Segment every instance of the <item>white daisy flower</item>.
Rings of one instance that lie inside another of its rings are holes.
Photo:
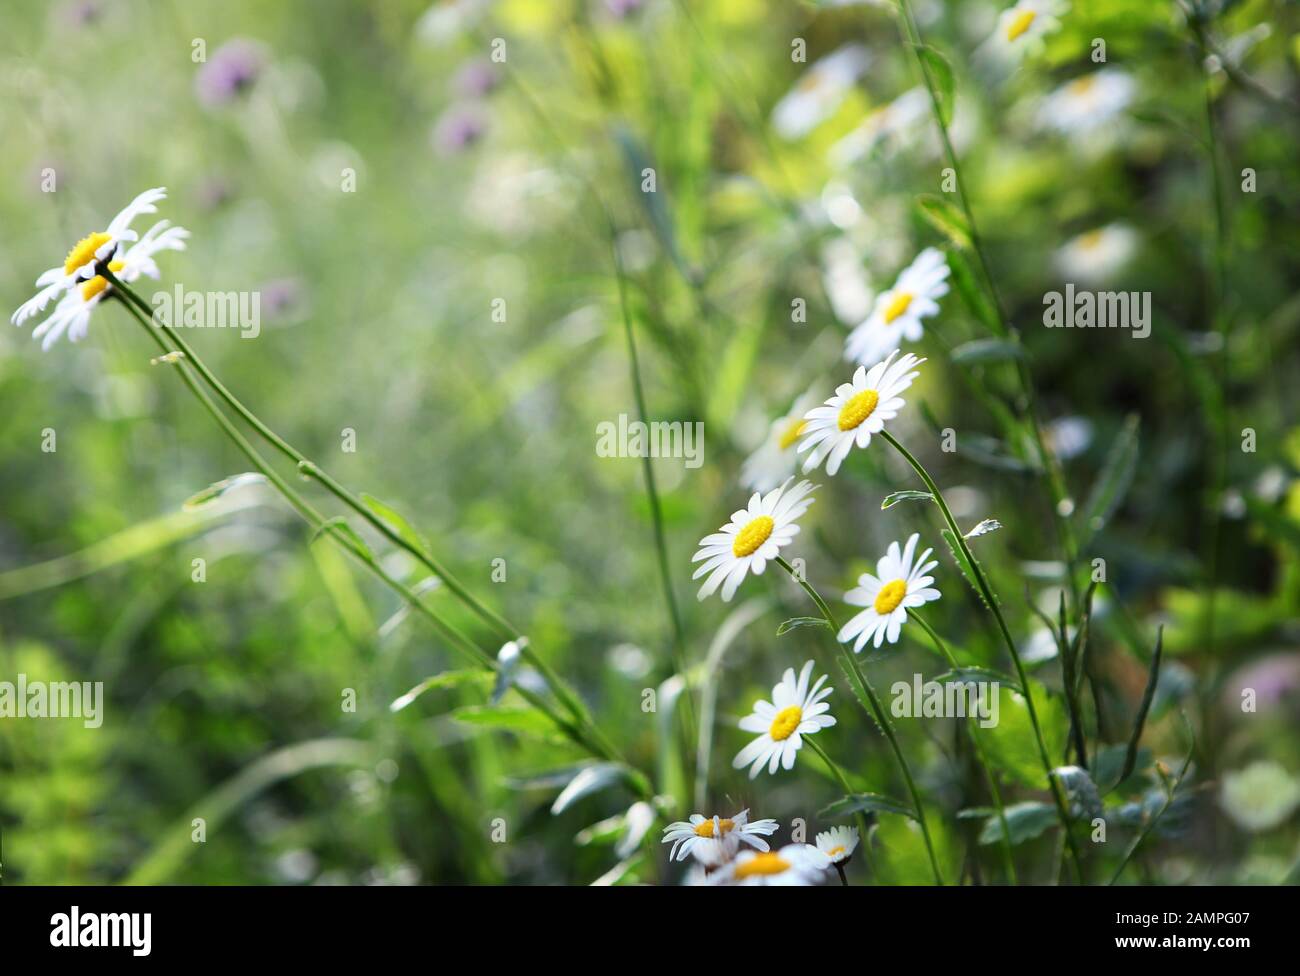
[[[870,60],[866,48],[860,44],[849,44],[820,59],[807,69],[795,86],[775,106],[772,117],[773,125],[782,137],[789,140],[801,138],[835,113],[857,80],[864,72]]]
[[[1064,0],[1020,0],[1001,12],[994,32],[982,46],[982,50],[987,56],[1004,65],[1014,65],[1028,55],[1040,51],[1044,45],[1044,37],[1061,26],[1059,18],[1069,10],[1069,4]]]
[[[788,412],[774,421],[765,440],[742,465],[740,480],[743,487],[753,491],[768,492],[793,475],[797,467],[797,454],[795,446],[804,428],[804,414],[818,402],[815,394],[808,392],[797,398]]]
[[[770,849],[763,837],[772,835],[778,828],[777,822],[771,818],[749,822],[747,808],[729,818],[715,816],[707,818],[699,814],[692,814],[687,821],[674,822],[664,828],[663,844],[672,843],[669,856],[670,860],[684,860],[692,853],[702,863],[712,867],[731,859],[742,843],[764,852]]]
[[[888,358],[872,367],[859,366],[851,381],[838,387],[834,396],[825,401],[825,405],[813,409],[805,416],[808,422],[803,441],[797,447],[798,452],[811,451],[803,466],[805,472],[812,470],[826,460],[826,473],[833,476],[852,447],[866,448],[872,435],[883,430],[884,422],[896,416],[906,402],[898,395],[908,388],[918,373],[913,369],[925,361],[910,353],[903,354],[895,363],[896,350]]]
[[[812,502],[810,495],[815,488],[810,482],[801,481],[791,489],[792,477],[765,495],[754,492],[746,508],[734,512],[729,523],[719,531],[703,538],[691,562],[702,562],[693,575],[694,580],[709,573],[697,596],[702,601],[722,585],[721,596],[724,601],[730,601],[740,583],[750,571],[761,576],[767,563],[778,556],[780,548],[790,543],[801,528],[794,522],[805,513]]]
[[[1087,284],[1102,283],[1112,278],[1130,262],[1138,250],[1139,235],[1132,227],[1118,223],[1112,223],[1083,233],[1073,238],[1056,251],[1054,260],[1057,270],[1067,281]]]
[[[85,236],[70,249],[63,265],[48,270],[39,276],[35,283],[40,289],[37,294],[17,309],[10,320],[15,324],[20,324],[37,313],[42,312],[50,302],[72,289],[77,283],[94,276],[96,265],[114,253],[121,242],[137,240],[137,235],[129,226],[138,215],[156,213],[155,203],[166,196],[165,188],[155,188],[146,191],[137,197],[110,222],[106,230],[93,232]]]
[[[924,87],[918,86],[899,95],[892,101],[876,109],[856,128],[834,145],[830,151],[830,160],[836,167],[844,168],[864,158],[878,146],[885,144],[898,148],[904,148],[911,144],[929,118],[932,108],[929,94]]]
[[[844,643],[854,642],[854,652],[860,652],[870,640],[877,649],[885,642],[895,643],[898,639],[902,624],[907,620],[907,610],[940,599],[941,593],[932,587],[934,580],[929,574],[937,565],[937,561],[927,561],[934,550],[928,548],[917,558],[913,559],[920,535],[914,533],[901,551],[898,542],[891,543],[886,554],[877,562],[877,575],[864,574],[859,577],[858,586],[848,591],[844,598],[846,603],[866,608],[842,627],[836,639]]]
[[[766,763],[769,774],[774,774],[780,766],[787,770],[793,768],[797,753],[802,746],[802,737],[836,724],[825,700],[834,690],[829,686],[823,687],[828,677],[823,674],[810,689],[808,684],[815,663],[811,660],[806,663],[797,679],[792,668],[787,668],[780,683],[773,687],[772,701],[759,700],[753,707],[753,712],[740,720],[739,727],[745,731],[762,734],[743,748],[733,760],[733,767],[739,769],[750,765],[750,778],[754,780]]]
[[[45,320],[32,331],[33,339],[42,339],[42,350],[47,350],[66,332],[70,341],[78,341],[86,334],[91,315],[97,305],[112,292],[112,287],[103,275],[94,275],[68,291]],[[189,232],[164,220],[156,224],[132,247],[120,248],[107,259],[107,268],[122,282],[129,284],[144,275],[157,279],[160,273],[153,256],[164,250],[184,250]]]
[[[1131,103],[1135,88],[1132,76],[1117,68],[1104,68],[1081,76],[1061,86],[1044,98],[1039,113],[1040,124],[1068,135],[1084,135],[1111,126]]]
[[[730,864],[710,876],[710,883],[716,885],[740,885],[809,886],[819,884],[825,877],[830,865],[828,859],[813,846],[806,844],[790,844],[774,852],[743,852]]]
[[[903,341],[918,342],[923,336],[922,319],[938,314],[940,308],[937,300],[948,293],[950,269],[943,251],[927,246],[899,276],[892,288],[877,297],[872,313],[852,331],[846,340],[845,356],[849,361],[864,364],[877,362],[890,352],[899,348]]]
[[[839,865],[847,862],[853,854],[859,842],[859,833],[856,827],[848,826],[835,826],[824,832],[818,833],[815,838],[815,847],[827,857],[831,865]]]

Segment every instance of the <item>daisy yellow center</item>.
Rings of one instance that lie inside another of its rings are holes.
[[[774,527],[774,521],[769,515],[761,515],[751,521],[738,532],[733,543],[733,553],[738,559],[753,554],[770,536]]]
[[[791,421],[780,437],[778,443],[779,448],[784,451],[790,448],[798,439],[802,434],[807,426],[806,421],[800,420]]]
[[[886,324],[890,324],[905,313],[914,299],[914,295],[910,292],[897,292],[884,310],[884,319]]]
[[[65,274],[71,274],[93,260],[98,249],[111,240],[110,235],[104,232],[95,232],[84,237],[69,251],[65,261]]]
[[[802,720],[802,710],[799,706],[791,705],[778,712],[772,722],[769,732],[772,739],[776,741],[784,741],[792,735]]]
[[[1014,41],[1028,31],[1037,15],[1035,10],[1023,10],[1013,17],[1007,27],[1006,37],[1009,42]]]
[[[1103,231],[1099,229],[1086,232],[1080,236],[1080,245],[1087,250],[1092,250],[1096,248],[1100,245],[1103,235]]]
[[[773,852],[761,852],[735,868],[735,877],[739,880],[754,876],[769,876],[782,873],[790,868],[791,864],[777,853]]]
[[[694,831],[697,836],[708,838],[714,837],[714,819],[708,819],[695,826]],[[721,833],[724,835],[730,832],[734,827],[734,821],[730,819],[721,819],[719,822]]]
[[[106,278],[100,275],[96,276],[83,283],[80,287],[80,291],[83,301],[89,301],[104,291],[109,286]],[[124,266],[124,262],[116,260],[109,263],[109,270],[116,273],[122,270]]]
[[[1087,75],[1077,79],[1070,83],[1069,88],[1070,93],[1076,96],[1085,96],[1092,90],[1096,83],[1096,79],[1091,75]]]
[[[906,582],[900,578],[885,584],[878,593],[873,604],[875,610],[882,615],[891,614],[899,605],[906,594]]]
[[[838,426],[841,431],[856,429],[873,413],[879,403],[879,392],[873,389],[867,389],[857,393],[844,404],[839,414],[838,421]]]
[[[842,844],[829,849],[826,853],[828,857],[833,858],[838,856],[844,853],[846,849]]]

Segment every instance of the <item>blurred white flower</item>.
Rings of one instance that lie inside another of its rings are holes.
[[[1074,283],[1102,283],[1112,278],[1130,262],[1138,248],[1138,233],[1125,224],[1112,223],[1081,234],[1073,238],[1055,252],[1054,262],[1059,273],[1068,281]]]
[[[420,38],[438,45],[445,45],[465,33],[483,17],[492,0],[437,0],[416,22],[416,32]]]
[[[671,843],[670,860],[685,860],[688,855],[695,855],[698,860],[711,867],[731,859],[742,842],[761,851],[769,851],[769,845],[763,838],[774,833],[778,827],[776,820],[764,819],[749,822],[747,808],[729,818],[715,816],[707,818],[700,814],[693,814],[685,821],[670,823],[664,830],[663,844]]]
[[[992,34],[979,50],[982,55],[1006,67],[1014,66],[1028,55],[1038,53],[1044,45],[1044,37],[1061,26],[1059,18],[1070,9],[1066,0],[1019,0],[1015,4],[1002,11]]]
[[[754,704],[752,713],[740,720],[739,726],[743,731],[762,733],[742,749],[733,760],[733,767],[739,769],[750,766],[749,778],[754,779],[766,764],[769,774],[774,774],[778,768],[792,769],[804,736],[813,734],[836,723],[825,700],[834,690],[829,686],[823,687],[828,677],[823,674],[810,688],[809,683],[815,662],[809,660],[796,678],[793,668],[787,668],[780,682],[773,687],[772,701],[759,700]]]
[[[908,352],[894,362],[895,351],[885,360],[871,367],[859,366],[851,381],[840,385],[833,396],[806,414],[807,425],[797,451],[810,451],[802,469],[807,473],[826,460],[826,474],[834,476],[852,447],[866,448],[872,435],[883,430],[885,421],[894,418],[905,404],[900,394],[910,386],[918,373],[911,370],[925,361]]]
[[[903,341],[918,342],[923,336],[922,319],[937,314],[940,309],[937,300],[948,293],[949,267],[944,253],[933,247],[926,247],[900,275],[892,287],[878,296],[871,314],[851,332],[846,341],[845,356],[849,361],[864,364],[877,362],[891,352],[899,349]]]
[[[859,833],[856,827],[839,825],[831,828],[827,831],[818,833],[815,838],[816,848],[827,857],[831,866],[845,863],[850,859],[859,843]]]
[[[70,341],[77,341],[86,335],[91,314],[101,300],[112,293],[112,287],[104,276],[96,274],[69,289],[47,318],[32,331],[33,339],[42,339],[42,349],[47,350],[66,332]],[[145,275],[156,279],[161,275],[153,256],[164,250],[184,250],[189,232],[164,220],[157,223],[129,248],[118,247],[108,255],[106,262],[108,270],[121,281],[128,284]],[[15,312],[13,321],[19,324],[23,321],[22,313],[32,302]]]
[[[858,323],[872,310],[873,292],[864,269],[863,256],[857,247],[846,237],[838,236],[827,242],[822,249],[823,273],[823,282],[834,313],[839,320],[845,323]]]
[[[801,529],[794,521],[805,513],[812,502],[811,494],[815,486],[807,481],[801,481],[791,489],[792,478],[764,495],[754,492],[746,508],[734,512],[730,522],[719,531],[703,538],[691,562],[701,562],[692,579],[709,574],[697,596],[702,601],[721,586],[722,600],[729,601],[742,581],[751,571],[756,575],[762,575],[768,561],[776,559],[782,546],[789,544]]]
[[[929,95],[925,88],[918,86],[903,93],[871,113],[864,122],[835,144],[830,151],[830,159],[834,165],[841,168],[849,166],[863,158],[879,146],[895,149],[910,145],[923,128],[932,109]]]
[[[1069,81],[1044,97],[1039,112],[1039,124],[1072,136],[1086,135],[1111,127],[1132,101],[1135,89],[1134,81],[1129,74],[1117,68],[1103,68]]]
[[[740,479],[742,487],[752,491],[765,492],[773,489],[795,473],[797,462],[796,443],[804,428],[804,415],[817,401],[815,394],[808,392],[797,398],[788,412],[774,421],[765,440],[742,465]]]
[[[1239,827],[1251,832],[1264,832],[1283,824],[1300,805],[1300,783],[1282,766],[1274,760],[1258,760],[1239,771],[1225,773],[1220,792],[1220,806]]]
[[[781,137],[791,140],[803,137],[832,115],[839,107],[857,80],[865,71],[870,59],[866,48],[860,44],[849,44],[822,58],[809,67],[794,87],[773,108],[772,123]]]
[[[914,559],[920,535],[913,533],[901,550],[897,541],[890,544],[885,555],[877,561],[877,575],[861,574],[857,586],[844,595],[845,603],[866,608],[849,620],[838,633],[837,639],[844,643],[854,643],[854,652],[860,652],[870,640],[877,649],[885,642],[894,643],[898,640],[903,623],[907,620],[908,610],[940,599],[941,593],[933,587],[934,579],[929,574],[938,564],[935,560],[927,561],[934,550],[927,549]]]
[[[790,844],[775,852],[743,852],[730,864],[710,876],[709,883],[715,885],[736,885],[809,886],[819,884],[830,867],[830,861],[816,848],[807,844]]]

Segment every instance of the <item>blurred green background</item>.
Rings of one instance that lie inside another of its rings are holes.
[[[810,386],[823,398],[852,371],[840,358],[853,313],[928,244],[962,254],[916,206],[919,195],[942,193],[943,162],[928,115],[849,162],[834,147],[920,79],[886,4],[579,0],[475,2],[20,0],[7,6],[0,48],[0,294],[16,309],[38,275],[147,186],[169,187],[159,214],[193,231],[187,252],[161,255],[162,287],[262,293],[262,333],[193,329],[185,337],[259,416],[341,480],[399,507],[473,592],[506,614],[580,691],[604,730],[663,796],[644,838],[628,837],[630,793],[616,784],[550,812],[579,754],[550,735],[471,724],[453,713],[489,701],[491,679],[449,682],[394,713],[388,705],[427,677],[464,666],[438,636],[256,485],[189,512],[184,500],[247,466],[120,307],[101,305],[84,341],[41,352],[26,327],[0,329],[0,679],[104,681],[104,725],[0,718],[0,814],[5,882],[342,883],[671,881],[680,876],[656,841],[666,821],[738,810],[824,829],[820,810],[842,793],[805,750],[795,771],[749,781],[729,761],[748,738],[734,724],[786,669],[815,656],[837,687],[825,746],[865,788],[900,796],[896,769],[814,628],[775,636],[779,622],[814,610],[775,572],[746,582],[733,604],[694,600],[690,554],[746,498],[736,474],[773,419]],[[1123,878],[1154,883],[1280,882],[1297,877],[1300,701],[1300,434],[1293,380],[1300,355],[1299,12],[1293,2],[1204,3],[1208,37],[1222,57],[1208,68],[1176,3],[1079,0],[1031,63],[1007,78],[977,57],[1001,4],[916,2],[918,23],[955,72],[957,150],[1004,304],[1022,331],[1042,417],[1063,464],[1087,558],[1107,561],[1090,629],[1090,735],[1099,750],[1128,742],[1159,625],[1166,651],[1137,776],[1104,797],[1110,836],[1086,851],[1091,879],[1105,881],[1165,796],[1154,760],[1191,771]],[[1013,419],[1019,393],[1010,363],[952,353],[989,333],[954,288],[917,351],[929,359],[893,432],[930,466],[966,526],[993,516],[1005,527],[976,543],[1021,645],[1042,652],[1033,668],[1048,727],[1063,729],[1059,664],[1030,603],[1054,615],[1062,577],[1048,494]],[[795,550],[833,604],[890,542],[918,530],[941,558],[932,622],[969,662],[1008,669],[985,614],[944,551],[931,505],[878,506],[889,491],[918,487],[897,458],[874,445],[821,485]],[[624,263],[650,417],[705,422],[704,466],[656,460],[673,588],[684,617],[693,722],[717,698],[707,776],[680,747],[682,710],[671,710],[672,646],[640,461],[596,456],[596,424],[635,412],[607,220]],[[1115,286],[1153,293],[1153,335],[1042,328],[1042,295],[1064,283],[1054,254],[1076,235],[1117,222],[1136,232],[1137,248],[1112,274]],[[900,722],[951,879],[999,878],[996,848],[978,842],[986,799],[966,772],[951,722]],[[1131,103],[1105,131],[1066,136],[1041,122],[1043,96],[1091,69],[1094,37],[1135,84]],[[809,64],[851,42],[866,45],[868,68],[805,137],[785,138],[770,115],[808,66],[791,61],[792,39],[804,39]],[[1000,779],[1009,804],[1046,798],[1021,714],[1008,706],[996,739]],[[880,816],[881,881],[925,883],[924,851],[905,818]],[[866,663],[878,687],[943,668],[912,631]],[[1059,840],[1049,826],[1016,839],[1021,880],[1052,881]],[[1206,125],[1207,96],[1215,117],[1226,216],[1218,239]],[[429,603],[496,652],[482,626],[439,588]],[[1080,520],[1099,484],[1116,493],[1096,526]],[[423,576],[367,534],[396,575]],[[1226,287],[1213,288],[1215,240],[1224,242]],[[1242,713],[1240,688],[1257,689],[1258,711]],[[940,451],[941,429],[957,430],[958,452]],[[642,711],[646,688],[659,689],[657,713]]]

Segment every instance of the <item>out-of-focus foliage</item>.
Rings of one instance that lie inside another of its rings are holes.
[[[951,73],[952,138],[1001,303],[1024,343],[1001,340],[927,102],[911,115],[894,101],[922,80],[888,3],[637,0],[332,0],[20,1],[7,5],[0,48],[0,294],[16,309],[37,275],[146,186],[169,187],[161,214],[193,231],[187,251],[160,257],[162,288],[260,293],[261,334],[197,328],[185,336],[240,398],[342,482],[393,504],[474,593],[518,623],[535,649],[576,686],[603,731],[653,783],[658,800],[639,804],[620,774],[590,771],[556,803],[586,762],[510,690],[502,698],[431,630],[256,483],[190,512],[181,506],[205,486],[249,469],[121,308],[103,304],[83,341],[41,352],[25,327],[0,329],[0,678],[104,682],[104,723],[0,718],[0,816],[6,882],[328,883],[673,881],[682,874],[657,841],[666,821],[739,811],[822,830],[841,789],[805,749],[795,770],[751,781],[729,761],[748,738],[735,724],[788,668],[815,656],[832,678],[837,725],[818,737],[861,790],[904,797],[896,765],[832,658],[824,627],[779,625],[816,610],[773,566],[730,603],[694,600],[690,554],[746,498],[739,465],[798,394],[847,381],[843,337],[924,246],[947,249],[954,285],[915,351],[929,358],[893,431],[932,470],[965,528],[995,517],[1003,527],[971,541],[1030,665],[1054,763],[1073,763],[1059,652],[1038,609],[1055,622],[1064,578],[1054,505],[1028,436],[1014,357],[1022,356],[1070,498],[1059,508],[1080,541],[1079,591],[1105,562],[1089,625],[1085,717],[1107,842],[1078,833],[1090,881],[1108,881],[1145,828],[1125,881],[1277,883],[1296,876],[1300,701],[1300,433],[1293,379],[1300,361],[1300,10],[1283,2],[1177,4],[1158,0],[1081,0],[1019,72],[1000,71],[980,53],[1003,5],[981,0],[912,3],[941,82]],[[887,494],[922,487],[876,440],[821,487],[794,549],[833,606],[890,542],[918,530],[938,555],[942,599],[925,613],[964,665],[1011,672],[989,616],[942,544],[936,506],[922,498],[879,509]],[[1000,828],[956,722],[899,720],[948,880],[1001,878]],[[650,417],[704,423],[704,464],[654,461],[691,690],[673,705],[673,645],[640,461],[597,456],[597,424],[636,414],[610,231],[627,286]],[[1006,802],[1021,881],[1055,879],[1060,838],[1020,697],[1003,688],[1000,726],[983,738]],[[1152,333],[1042,327],[1043,297],[1080,273],[1066,245],[1111,224],[1133,236],[1105,286],[1151,293]],[[813,62],[852,43],[864,45],[866,70],[808,133],[787,139],[772,113]],[[1103,128],[1062,132],[1044,99],[1092,70],[1096,39],[1133,84],[1131,102]],[[879,881],[925,884],[930,867],[911,819],[873,811]],[[912,626],[898,645],[862,658],[878,689],[947,670]],[[1118,784],[1160,625],[1165,655],[1130,776]],[[495,654],[491,634],[441,587],[429,603]],[[242,43],[247,75],[204,72],[230,41]],[[414,565],[366,532],[392,573],[418,581]],[[852,133],[880,111],[877,142],[854,155]],[[705,716],[706,777],[692,737]],[[1217,221],[1210,131],[1223,199]],[[329,515],[332,499],[300,482]]]

